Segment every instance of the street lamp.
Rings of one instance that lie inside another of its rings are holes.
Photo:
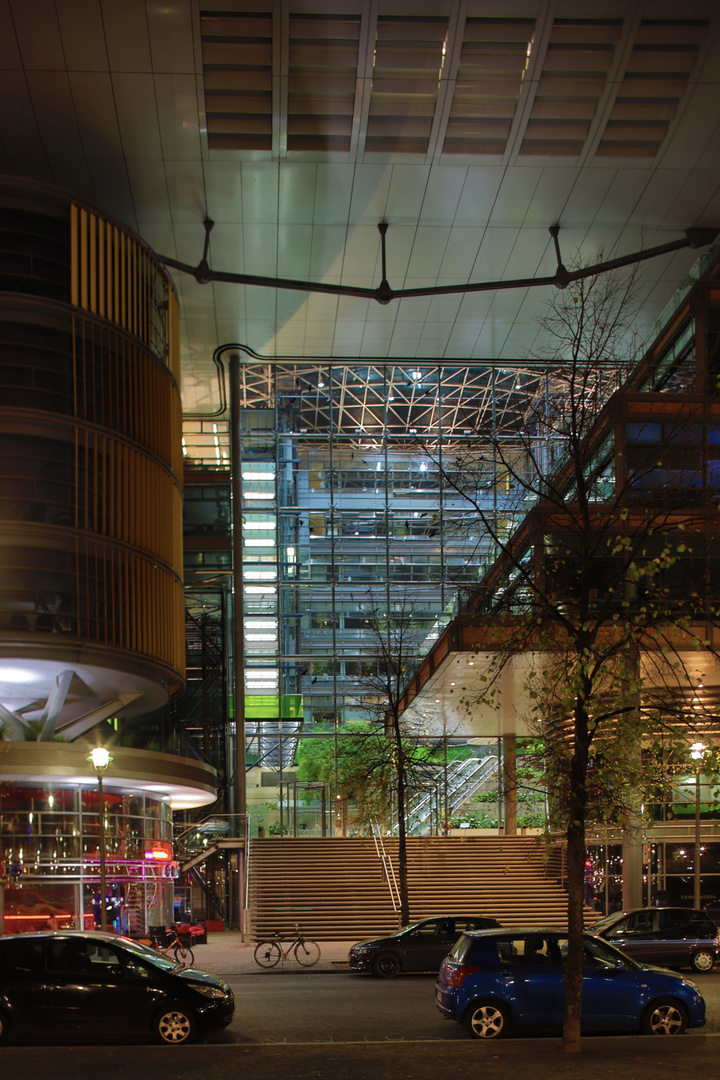
[[[701,856],[700,833],[700,773],[702,762],[706,748],[702,742],[696,742],[690,746],[690,755],[695,764],[695,826],[694,879],[694,901],[693,905],[695,910],[700,909],[701,882],[700,877],[700,862]]]
[[[89,757],[95,769],[98,780],[98,798],[99,832],[98,836],[100,869],[100,905],[101,927],[102,932],[107,931],[106,861],[104,814],[103,776],[109,766],[110,758],[108,750],[103,747],[95,747]]]

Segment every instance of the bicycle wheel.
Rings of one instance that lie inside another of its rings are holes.
[[[277,965],[281,957],[281,950],[279,944],[273,941],[261,941],[256,947],[254,954],[254,959],[259,966],[266,968],[270,968]]]
[[[295,947],[294,952],[295,959],[303,966],[308,967],[314,966],[318,961],[320,957],[320,949],[317,943],[310,939],[304,938],[299,941]]]
[[[174,959],[185,968],[194,966],[194,954],[192,949],[188,946],[184,946],[181,944],[177,944],[174,949]]]

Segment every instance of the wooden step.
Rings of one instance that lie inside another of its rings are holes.
[[[353,941],[394,931],[398,924],[384,870],[373,841],[366,838],[267,838],[252,842],[249,860],[251,923],[256,938],[277,931],[289,933],[297,921],[312,937]],[[548,874],[544,847],[531,837],[440,837],[436,838],[411,838],[407,841],[410,906],[412,919],[453,912],[490,915],[508,926],[529,925],[561,926],[566,922],[567,896],[561,885]],[[397,839],[384,839],[384,849],[398,879]]]

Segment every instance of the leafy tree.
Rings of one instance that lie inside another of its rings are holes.
[[[617,372],[627,369],[637,285],[632,277],[585,277],[554,297],[541,327],[549,348],[542,358],[546,374],[502,432],[482,432],[483,443],[459,452],[449,466],[440,464],[447,482],[468,501],[495,555],[468,607],[480,632],[478,649],[487,657],[481,700],[497,706],[501,670],[522,656],[528,668],[529,705],[527,719],[542,738],[542,763],[552,796],[550,828],[564,831],[567,849],[569,948],[566,969],[565,1050],[579,1051],[582,983],[582,945],[587,819],[610,822],[633,829],[642,792],[658,785],[663,764],[699,733],[718,730],[714,708],[690,703],[703,672],[714,668],[717,658],[709,633],[719,614],[704,586],[709,524],[717,512],[699,474],[699,451],[693,445],[697,411],[691,399],[648,394],[644,402],[661,397],[666,418],[662,445],[643,443],[642,432],[623,460],[613,434],[625,418],[626,395],[618,390]],[[496,484],[503,487],[506,511],[500,516],[486,488],[486,457],[492,457]],[[535,503],[518,528],[512,529],[512,491],[516,508]],[[638,374],[624,389],[645,389]],[[477,708],[477,695],[467,705]]]

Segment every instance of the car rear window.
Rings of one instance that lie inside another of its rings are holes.
[[[465,963],[473,948],[477,943],[475,939],[466,935],[462,935],[455,944],[449,955],[450,961],[461,964]]]

